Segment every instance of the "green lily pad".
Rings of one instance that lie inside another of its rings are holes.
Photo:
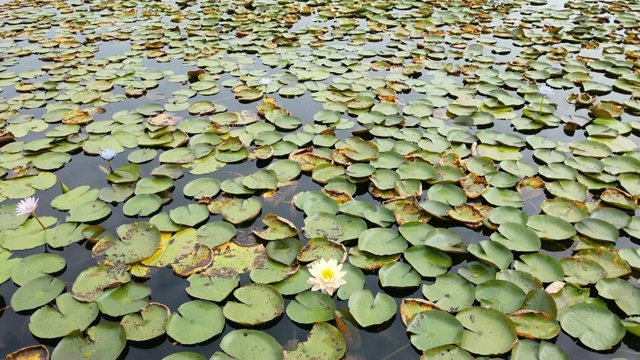
[[[516,285],[510,282],[502,280],[489,280],[480,284],[476,288],[476,299],[480,302],[483,307],[494,309],[506,314],[511,313],[520,308],[525,298],[526,294]]]
[[[486,240],[482,240],[477,243],[473,243],[468,246],[468,251],[482,261],[491,265],[499,269],[507,269],[513,260],[513,255],[510,250],[503,245],[497,242]]]
[[[302,248],[300,240],[293,238],[278,240],[269,242],[266,247],[266,252],[269,257],[274,260],[286,265],[292,265],[295,261]]]
[[[299,266],[296,263],[290,266],[274,261],[267,257],[266,259],[262,264],[251,271],[250,276],[251,280],[256,283],[269,284],[281,281],[297,271]]]
[[[265,240],[280,240],[288,238],[297,236],[299,232],[295,225],[288,220],[284,218],[280,217],[275,214],[270,213],[265,216],[262,221],[267,227],[267,229],[261,231],[253,230],[253,233],[259,237]]]
[[[533,358],[540,359],[546,359],[544,358],[563,360],[569,360],[568,355],[561,349],[552,343],[545,341],[538,342],[530,339],[520,339],[513,348],[511,353],[513,360],[524,360]]]
[[[56,254],[46,253],[41,254],[35,254],[20,260],[11,268],[11,280],[17,285],[22,286],[31,280],[49,274],[53,274],[63,270],[66,266],[66,260],[62,257]]]
[[[575,224],[575,229],[583,235],[596,240],[612,242],[616,242],[619,237],[619,232],[617,228],[606,221],[594,218],[586,218],[580,222]]]
[[[397,306],[392,297],[383,293],[378,293],[375,298],[373,296],[370,290],[364,289],[353,293],[349,299],[349,309],[353,316],[360,326],[365,327],[381,324],[390,319],[397,313]]]
[[[98,315],[99,311],[97,304],[93,302],[86,303],[78,301],[72,297],[71,293],[65,293],[58,296],[55,301],[56,307],[46,306],[39,309],[31,315],[29,323],[29,328],[32,334],[41,338],[56,338],[65,336],[75,330],[84,331],[95,319]]]
[[[439,201],[448,204],[452,206],[457,206],[467,201],[467,197],[464,192],[460,187],[450,184],[437,184],[429,188],[427,192],[427,197],[431,200]]]
[[[151,303],[141,310],[139,314],[135,313],[125,315],[120,322],[124,329],[128,340],[137,341],[146,341],[160,336],[165,334],[165,326],[170,313],[169,309],[164,305],[156,303]]]
[[[325,259],[329,259],[333,258],[342,263],[346,258],[346,250],[345,246],[339,243],[321,238],[313,238],[307,242],[298,255],[297,259],[302,262],[310,262],[324,258]]]
[[[269,285],[261,284],[249,284],[237,289],[233,293],[238,302],[231,301],[226,303],[223,309],[224,317],[236,323],[244,325],[253,326],[263,324],[280,316],[284,311],[284,302],[282,296],[279,292]]]
[[[548,215],[531,215],[526,224],[527,228],[533,230],[542,240],[562,240],[570,238],[576,234],[576,229],[567,221],[557,217]]]
[[[496,310],[479,307],[469,307],[459,312],[456,316],[465,329],[459,346],[469,352],[481,355],[492,355],[503,354],[509,351],[517,343],[517,338],[515,328],[510,319],[500,312]]]
[[[282,346],[271,336],[263,331],[242,329],[232,331],[223,337],[220,345],[221,349],[234,358],[239,359],[251,359],[258,358],[266,360],[281,360],[284,358]]]
[[[294,301],[291,301],[287,307],[286,312],[288,317],[293,321],[297,323],[308,324],[316,323],[326,321],[333,319],[335,308],[335,304],[330,296],[321,292],[313,291],[306,291],[297,295]]]
[[[51,360],[79,359],[81,358],[94,360],[103,359],[117,359],[126,346],[126,334],[124,329],[120,324],[114,323],[101,323],[87,330],[88,338],[83,337],[82,332],[75,330],[63,338],[57,345],[53,351],[51,356]]]
[[[491,240],[500,243],[509,249],[522,252],[527,252],[538,251],[541,246],[541,241],[537,234],[532,230],[520,224],[514,223],[503,223],[498,227],[498,232],[494,232],[491,236]]]
[[[90,187],[85,185],[86,186],[79,186],[67,192],[57,196],[51,201],[51,206],[59,210],[69,210],[73,207],[81,203],[94,201],[98,198],[98,194],[99,190],[95,189],[91,189]]]
[[[452,274],[445,274],[437,277],[434,284],[422,286],[422,292],[426,298],[433,302],[439,307],[450,312],[456,312],[472,305],[475,299],[475,289],[474,285],[458,275]]]
[[[107,290],[97,299],[97,302],[101,312],[110,316],[117,317],[136,312],[148,305],[148,299],[151,294],[151,288],[145,284],[133,283],[128,283],[119,287]]]
[[[298,294],[304,291],[311,289],[312,285],[307,282],[311,276],[307,267],[300,267],[300,269],[295,273],[281,281],[271,284],[271,285],[283,295],[293,295]]]
[[[365,251],[380,256],[391,255],[403,252],[408,246],[407,242],[402,236],[392,229],[378,228],[364,230],[358,240],[358,247],[361,251]]]
[[[404,252],[404,256],[407,261],[421,276],[428,277],[435,277],[442,274],[445,274],[452,265],[452,260],[450,256],[443,251],[431,248],[425,245],[418,245],[411,247]]]
[[[472,261],[467,263],[467,265],[463,267],[458,269],[458,274],[470,282],[476,284],[480,284],[490,280],[495,279],[496,273],[495,268],[488,264],[481,262],[476,261]]]
[[[209,217],[209,212],[206,206],[202,204],[190,204],[186,206],[181,206],[171,210],[169,214],[170,219],[177,224],[193,227],[197,225],[206,221]]]
[[[174,183],[173,179],[166,177],[162,177],[151,176],[140,179],[137,183],[134,192],[136,195],[147,194],[154,194],[169,190],[174,187]]]
[[[410,339],[412,344],[418,349],[423,351],[445,345],[456,344],[462,341],[463,331],[463,327],[459,321],[452,315],[446,312],[437,310],[430,310],[421,312],[415,315],[407,325],[407,332],[411,333]]]
[[[197,233],[198,238],[201,243],[206,246],[212,247],[212,248],[228,242],[236,236],[237,232],[236,228],[232,225],[228,223],[220,221],[215,222],[209,222],[198,228]]]
[[[245,199],[233,198],[223,204],[221,211],[223,218],[233,224],[239,224],[252,219],[256,217],[260,212],[262,205],[259,200],[253,198]]]
[[[71,207],[69,214],[66,219],[67,222],[91,222],[100,220],[105,218],[109,216],[112,211],[110,206],[105,203],[101,201],[91,201],[87,202],[81,203],[75,206]]]
[[[558,218],[570,223],[575,223],[581,221],[589,215],[589,212],[587,208],[583,203],[573,200],[561,197],[555,197],[557,198],[544,200],[541,206],[542,211],[547,215]],[[542,232],[553,236],[553,232],[546,231],[542,228],[530,226],[535,230],[536,228]],[[539,236],[546,237],[539,233]],[[568,232],[572,231],[567,228]]]
[[[154,213],[161,207],[162,203],[160,196],[153,194],[144,194],[140,195],[137,195],[127,200],[122,209],[124,214],[128,216],[148,216]]]
[[[285,350],[284,354],[287,359],[298,360],[302,360],[311,358],[334,359],[340,359],[346,354],[347,345],[343,336],[338,329],[324,322],[315,323],[311,330],[306,341],[297,344],[294,350]]]
[[[628,315],[636,315],[640,314],[640,291],[630,283],[625,280],[617,278],[603,279],[596,283],[596,289],[598,290],[598,294],[603,297],[615,301],[619,308],[623,310]]]
[[[203,300],[195,300],[184,303],[178,308],[178,312],[171,314],[166,324],[166,331],[168,335],[177,341],[183,344],[196,344],[207,340],[219,334],[223,331],[225,323],[222,310],[217,304]]]
[[[83,270],[77,277],[72,286],[72,294],[77,300],[87,302],[96,301],[103,293],[105,289],[129,282],[131,278],[125,267],[116,267],[109,265],[96,265]]]
[[[253,190],[273,190],[277,189],[278,185],[278,179],[275,171],[267,170],[260,170],[246,177],[242,180],[242,184],[246,187]]]
[[[537,254],[524,254],[520,256],[520,261],[514,261],[514,268],[517,270],[524,271],[530,273],[541,281],[546,283],[561,280],[564,276],[564,271],[560,262],[547,254]]]
[[[239,279],[237,276],[228,278],[216,276],[211,276],[202,273],[189,276],[188,280],[190,285],[184,290],[191,296],[199,299],[219,302],[224,300],[239,284]]]
[[[407,288],[419,286],[421,281],[421,275],[409,265],[404,263],[392,262],[384,265],[379,271],[380,284],[384,287]]]
[[[119,226],[116,230],[121,239],[120,240],[108,235],[104,237],[93,247],[92,251],[93,257],[100,260],[105,259],[113,263],[122,262],[129,264],[141,261],[153,255],[158,247],[161,235],[159,230],[154,226],[145,222],[136,222],[131,224],[126,224]]]
[[[609,310],[603,305],[596,303],[580,303],[568,307],[559,313],[559,320],[563,330],[567,332],[571,336],[579,338],[584,345],[594,350],[600,351],[609,349],[620,341],[625,335],[625,328],[618,317]]]
[[[49,275],[43,275],[27,282],[14,293],[11,298],[11,306],[16,312],[33,309],[45,305],[54,299],[64,290],[65,286],[63,281]]]

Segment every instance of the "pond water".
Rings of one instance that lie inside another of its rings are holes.
[[[637,39],[640,5],[633,1],[377,1],[371,3],[345,0],[275,1],[0,1],[0,348],[5,355],[29,347],[42,358],[141,359],[315,358],[386,359],[451,358],[639,358],[640,292],[638,285],[640,222],[636,204],[640,188],[640,77],[640,47]],[[346,281],[332,296],[310,289],[308,267],[330,257],[342,263]],[[46,230],[30,215],[16,215],[16,203],[32,195],[40,199],[36,213]],[[99,153],[109,148],[118,153],[109,162]]]

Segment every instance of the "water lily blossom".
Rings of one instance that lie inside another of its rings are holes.
[[[260,83],[260,84],[264,86],[264,95],[266,98],[267,91],[267,87],[270,83],[271,85],[272,79],[269,77],[263,77],[259,79]]]
[[[541,102],[540,108],[539,112],[542,113],[544,102],[545,96],[551,95],[555,94],[555,93],[554,89],[545,84],[542,84],[538,85],[538,92],[542,95],[543,95]]]
[[[104,149],[100,151],[99,154],[103,159],[109,161],[116,157],[117,152],[115,150],[111,149]]]
[[[337,260],[332,258],[328,260],[321,259],[312,263],[309,267],[309,271],[312,276],[306,281],[313,286],[312,291],[316,291],[320,290],[327,293],[328,295],[332,296],[334,291],[338,289],[342,285],[346,284],[346,280],[342,279],[346,275],[346,271],[342,271],[342,264],[338,264]]]
[[[37,208],[39,199],[35,197],[31,196],[23,199],[19,201],[15,209],[16,215],[23,216],[27,216],[32,215],[44,230],[46,230],[45,226],[42,223],[35,213],[35,211]]]
[[[260,84],[263,85],[267,86],[267,85],[271,84],[272,79],[269,77],[263,77],[261,78],[260,79]]]
[[[538,90],[541,95],[551,95],[555,94],[555,93],[554,89],[549,86],[545,84],[542,84],[538,85]]]
[[[110,172],[114,172],[111,166],[111,160],[115,157],[117,153],[115,150],[111,149],[104,149],[99,152],[99,155],[103,158],[101,159],[107,160]],[[101,167],[102,170],[106,172],[106,169],[105,169]]]

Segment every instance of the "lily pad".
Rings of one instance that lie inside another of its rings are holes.
[[[221,349],[234,358],[239,359],[249,359],[258,358],[266,360],[281,360],[284,358],[282,347],[273,337],[263,331],[242,329],[240,330],[234,330],[224,336],[220,344]]]
[[[126,346],[126,334],[124,329],[120,324],[114,323],[101,323],[87,330],[88,338],[83,337],[82,332],[75,330],[61,340],[52,352],[51,360],[77,359],[81,358],[98,360],[99,359],[117,359]]]
[[[214,303],[203,300],[195,300],[184,303],[178,308],[178,312],[171,314],[166,324],[166,331],[169,336],[183,344],[196,344],[207,340],[219,334],[223,331],[225,323],[222,309]]]
[[[64,282],[56,278],[49,275],[43,275],[27,282],[14,293],[11,298],[11,306],[16,312],[33,309],[45,305],[54,299],[64,290],[65,286]]]
[[[609,349],[620,341],[625,334],[626,330],[619,318],[603,305],[596,303],[580,303],[568,307],[559,313],[559,320],[563,330],[567,332],[571,336],[579,338],[584,345],[592,349],[601,351]]]
[[[141,310],[139,316],[137,313],[125,315],[120,322],[124,329],[128,340],[137,341],[144,341],[159,337],[165,333],[165,326],[170,313],[167,307],[161,304],[155,303],[151,303]]]
[[[228,301],[223,309],[223,313],[226,318],[234,322],[245,325],[253,326],[263,324],[280,316],[284,311],[284,302],[279,292],[269,285],[261,284],[249,284],[233,291],[234,296],[239,302]]]
[[[324,322],[319,322],[314,325],[309,334],[306,341],[297,344],[294,350],[285,350],[284,354],[287,359],[297,359],[301,360],[315,357],[325,359],[340,359],[345,355],[347,347],[343,336],[338,329]]]
[[[335,308],[335,304],[329,295],[315,291],[306,291],[297,295],[294,301],[291,301],[287,307],[286,312],[288,317],[293,321],[297,323],[307,324],[318,323],[333,319]]]
[[[99,311],[97,304],[93,302],[86,303],[78,301],[72,297],[71,293],[65,293],[58,296],[55,301],[55,307],[51,306],[47,306],[39,309],[31,315],[29,323],[29,328],[32,334],[41,338],[56,338],[65,336],[75,330],[84,331],[95,319],[98,315]]]
[[[358,323],[361,327],[366,327],[383,323],[393,317],[397,311],[397,306],[394,300],[390,296],[383,293],[378,293],[375,298],[373,296],[370,290],[364,289],[353,293],[349,299],[349,309]]]
[[[479,307],[470,307],[459,312],[456,316],[465,329],[459,346],[464,349],[472,353],[483,355],[492,355],[503,354],[509,351],[517,343],[517,338],[515,328],[510,319],[500,312],[496,310]]]

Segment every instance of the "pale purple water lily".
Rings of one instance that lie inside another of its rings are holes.
[[[111,161],[117,154],[116,150],[110,149],[104,149],[99,152],[99,155],[103,158],[101,159],[107,160],[109,168],[110,171],[113,172],[111,165]],[[102,170],[105,171],[107,170]]]
[[[342,271],[342,264],[338,264],[337,260],[333,258],[329,259],[330,260],[321,259],[312,263],[309,267],[309,271],[312,276],[307,281],[307,283],[313,285],[311,291],[316,291],[320,290],[326,293],[330,296],[342,285],[346,284],[346,280],[342,279],[346,275],[346,271]]]
[[[43,230],[46,230],[45,226],[42,223],[38,217],[35,213],[35,211],[37,208],[39,199],[33,196],[22,199],[23,200],[19,201],[15,209],[16,215],[22,216],[26,216],[33,215],[34,219],[39,223]]]
[[[263,77],[261,78],[260,79],[260,84],[263,85],[267,86],[267,85],[271,84],[272,80],[270,77]]]
[[[540,108],[539,112],[542,113],[544,102],[545,96],[551,95],[555,94],[555,93],[554,89],[545,84],[539,84],[538,87],[538,92],[542,95],[543,95],[541,102]]]
[[[538,90],[541,95],[551,95],[555,94],[555,90],[549,86],[545,84],[541,84],[539,85],[538,86]]]
[[[115,150],[111,149],[104,149],[100,151],[99,154],[103,159],[109,161],[116,157],[117,152]]]
[[[271,85],[272,79],[269,77],[263,77],[259,79],[260,83],[260,84],[264,86],[264,95],[266,98],[267,91],[267,87],[270,83]]]

